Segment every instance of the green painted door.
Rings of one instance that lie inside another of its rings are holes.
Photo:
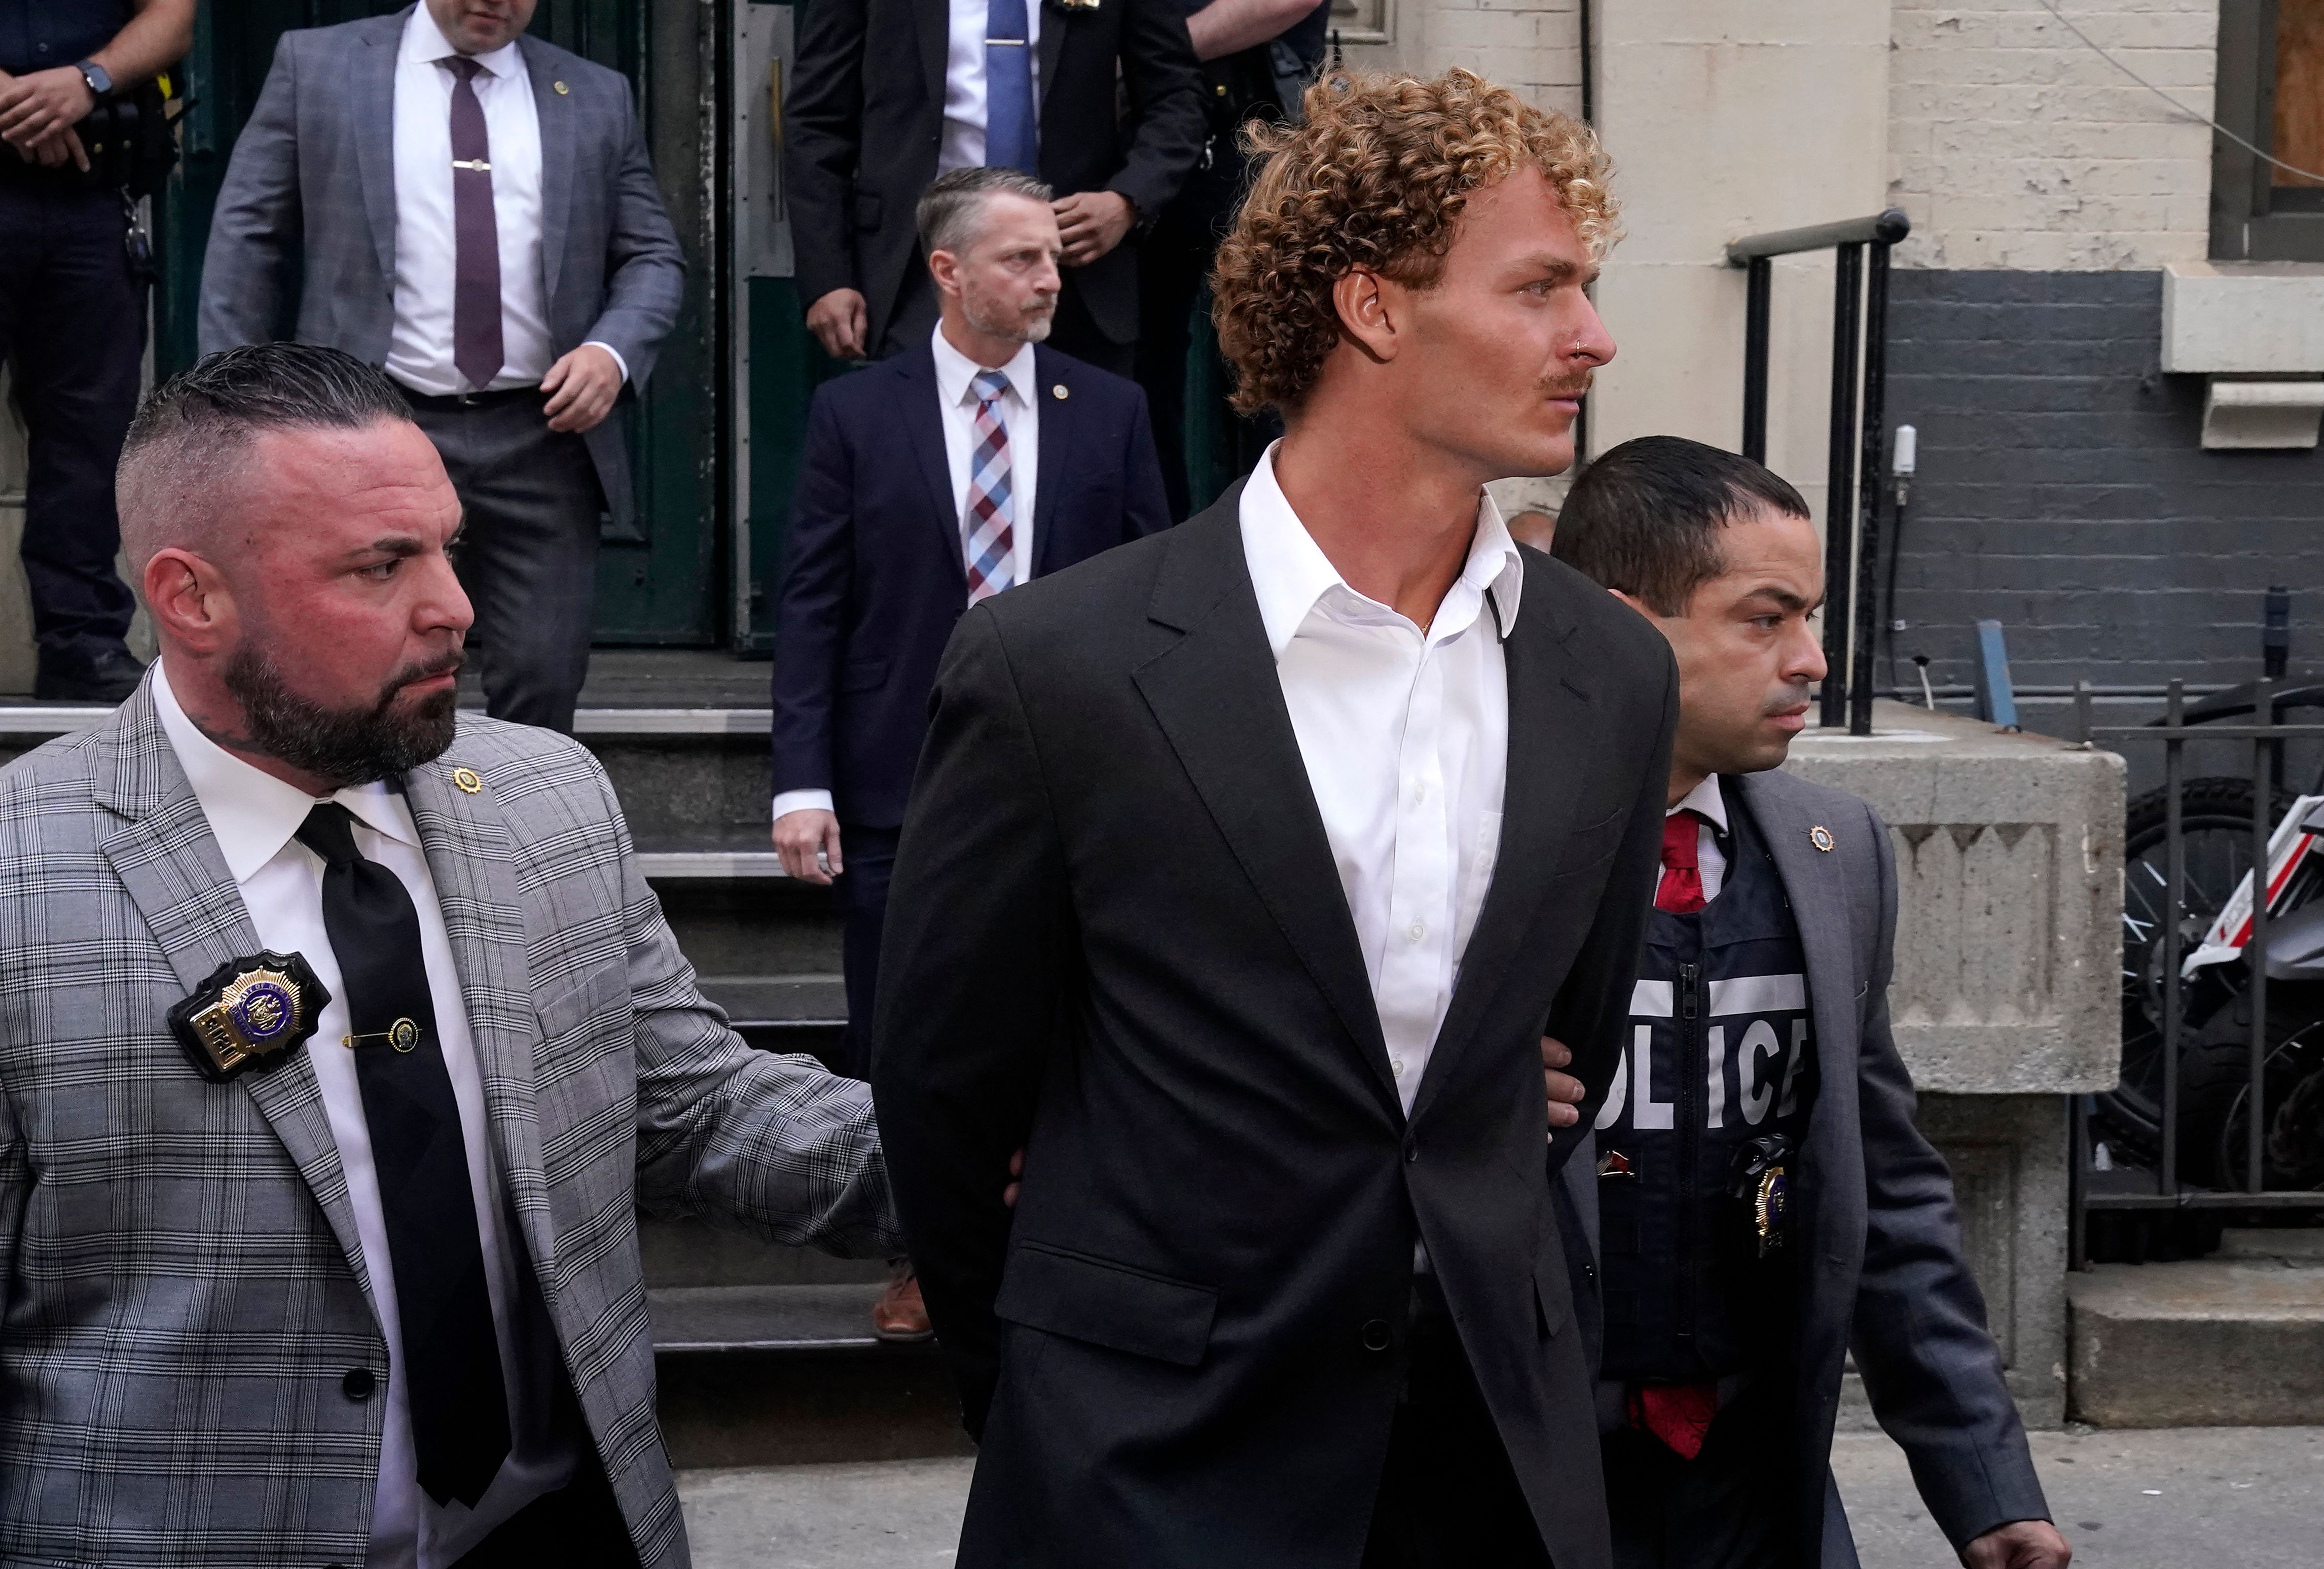
[[[690,269],[687,300],[643,396],[625,410],[635,466],[639,522],[632,531],[604,527],[596,629],[600,643],[706,646],[726,641],[738,632],[726,612],[729,566],[720,387],[713,210],[704,171],[711,161],[705,105],[719,95],[703,90],[705,8],[645,0],[542,0],[530,32],[628,77],[642,106],[650,150]],[[195,47],[179,77],[189,101],[181,132],[182,161],[155,217],[163,281],[156,303],[156,370],[164,375],[194,359],[201,254],[234,142],[257,99],[281,32],[401,10],[398,0],[221,0],[199,8]]]

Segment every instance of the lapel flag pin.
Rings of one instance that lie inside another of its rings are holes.
[[[1810,828],[1809,836],[1812,844],[1819,852],[1831,853],[1835,847],[1835,838],[1825,826],[1819,825]]]
[[[483,785],[479,777],[474,771],[466,767],[457,767],[452,772],[452,780],[456,788],[466,794],[473,795],[480,793]]]

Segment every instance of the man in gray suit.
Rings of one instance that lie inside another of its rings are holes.
[[[475,607],[488,708],[493,716],[567,731],[586,671],[600,514],[626,524],[635,510],[621,423],[607,417],[647,376],[681,304],[685,271],[624,80],[613,72],[523,34],[536,0],[429,0],[395,14],[283,35],[262,96],[236,145],[211,226],[198,320],[203,352],[276,337],[295,287],[298,341],[332,346],[389,372],[442,457],[467,515],[458,568]]]
[[[720,1217],[774,1241],[871,1257],[900,1251],[867,1088],[798,1058],[751,1050],[702,996],[640,871],[604,771],[570,739],[454,711],[454,682],[471,613],[446,555],[461,512],[442,465],[381,373],[332,349],[270,344],[214,355],[154,393],[130,432],[118,487],[125,539],[161,648],[149,679],[108,721],[0,770],[0,1564],[126,1565],[683,1566],[687,1552],[659,1429],[636,1208]]]
[[[2062,1569],[2070,1555],[2049,1513],[1962,1250],[1949,1172],[1914,1123],[1914,1093],[1890,1032],[1888,1001],[1897,889],[1887,829],[1862,801],[1779,770],[1826,668],[1810,619],[1822,599],[1821,549],[1806,505],[1793,487],[1757,464],[1690,440],[1650,437],[1618,445],[1585,471],[1557,521],[1553,553],[1618,595],[1664,632],[1677,658],[1682,691],[1655,909],[1632,1001],[1628,1047],[1594,1110],[1595,1148],[1579,1150],[1560,1173],[1602,1269],[1600,1427],[1618,1569],[1852,1569],[1858,1559],[1828,1462],[1845,1356],[1851,1347],[1876,1414],[1908,1455],[1924,1500],[1970,1569]]]

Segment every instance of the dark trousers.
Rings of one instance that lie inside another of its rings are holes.
[[[459,577],[474,607],[487,711],[493,717],[569,733],[588,665],[603,488],[581,435],[549,430],[541,393],[528,387],[462,399],[409,394],[416,420],[438,450],[464,509],[464,531],[456,551]]]
[[[1791,1441],[1779,1403],[1787,1380],[1764,1376],[1720,1410],[1695,1460],[1683,1460],[1650,1434],[1626,1428],[1605,1435],[1600,1441],[1617,1569],[1798,1569]]]
[[[42,653],[94,652],[121,644],[133,617],[134,600],[114,569],[120,540],[113,483],[120,449],[137,404],[146,331],[146,290],[133,278],[124,245],[125,217],[118,192],[78,190],[22,176],[0,177],[0,358],[7,361],[30,439],[22,558],[29,582],[36,639]]]
[[[1385,1462],[1360,1569],[1550,1569],[1550,1559],[1433,1277],[1416,1278],[1404,1394],[1393,1418]]]
[[[1047,346],[1125,378],[1133,374],[1137,346],[1115,343],[1101,331],[1088,311],[1068,270]],[[908,272],[890,325],[877,349],[877,357],[884,358],[927,341],[934,331],[940,314],[938,296],[923,261],[917,258]]]
[[[841,852],[844,872],[835,881],[844,911],[843,964],[849,1020],[837,1067],[847,1076],[866,1080],[871,1076],[871,1032],[889,888],[901,829],[843,826],[841,829]]]
[[[584,1454],[582,1473],[565,1488],[535,1500],[456,1561],[456,1569],[636,1569],[640,1562],[610,1487],[594,1454]]]

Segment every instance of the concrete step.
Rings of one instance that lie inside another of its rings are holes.
[[[887,1351],[902,1343],[881,1342],[872,1331],[871,1312],[885,1288],[884,1281],[815,1285],[739,1285],[652,1288],[647,1296],[657,1357],[714,1353],[822,1351]]]
[[[2148,1265],[2102,1265],[2068,1277],[2071,1416],[2097,1426],[2126,1427],[2304,1425],[2324,1423],[2324,1262],[2245,1255]]]

